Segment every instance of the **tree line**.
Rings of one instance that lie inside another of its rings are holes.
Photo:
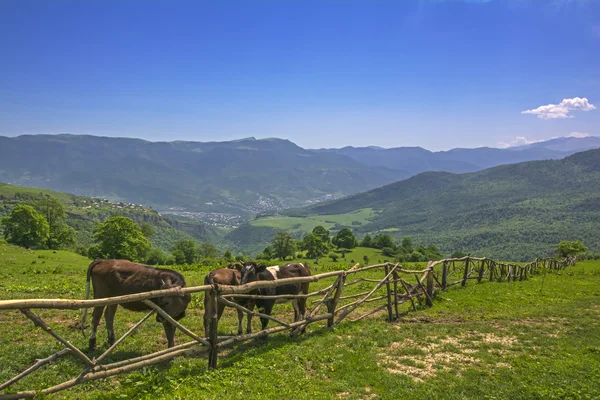
[[[221,257],[216,247],[211,244],[188,239],[179,240],[172,246],[170,254],[153,247],[148,239],[153,235],[153,227],[144,221],[138,224],[130,218],[117,215],[98,223],[93,230],[94,244],[87,249],[83,248],[77,249],[80,254],[93,258],[118,258],[158,265],[195,264],[216,265],[250,258],[244,255],[235,256],[228,249]],[[422,262],[445,258],[435,245],[414,245],[411,237],[404,237],[398,244],[390,234],[381,233],[374,236],[366,235],[359,241],[350,228],[343,228],[331,237],[329,230],[322,226],[317,226],[300,240],[296,240],[291,234],[284,232],[277,232],[271,243],[256,258],[261,260],[305,258],[316,260],[328,256],[333,262],[357,246],[378,249],[382,255],[397,262]],[[28,248],[51,249],[69,248],[74,245],[75,230],[65,224],[66,214],[64,204],[50,196],[44,195],[28,204],[18,204],[1,222],[5,239],[9,243]],[[585,254],[589,249],[580,241],[561,241],[554,250],[557,256],[564,257]],[[457,250],[450,256],[458,258],[469,254]],[[368,263],[368,257],[365,255],[363,262]],[[594,254],[587,258],[596,258]],[[299,255],[296,251],[305,252]]]

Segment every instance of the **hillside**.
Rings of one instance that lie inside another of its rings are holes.
[[[237,216],[248,216],[262,212],[304,206],[365,191],[409,177],[425,171],[472,172],[498,165],[533,160],[561,158],[580,150],[600,146],[600,138],[562,138],[523,147],[505,149],[483,148],[433,152],[417,147],[404,147],[385,149],[375,147],[316,150],[304,149],[287,140],[273,138],[258,140],[251,138],[222,142],[151,142],[139,139],[99,137],[84,135],[24,135],[12,138],[0,136],[0,181],[22,186],[39,187],[81,195],[102,197],[114,201],[148,205],[159,211],[179,213],[205,213],[197,216],[205,221],[234,221]],[[224,226],[231,227],[239,224],[227,222]]]
[[[305,150],[286,140],[276,139],[257,140],[250,138],[227,142],[150,142],[138,139],[67,135],[26,135],[13,138],[0,137],[0,181],[110,199],[148,205],[160,210],[176,207],[188,210],[221,213],[250,214],[266,210],[306,205],[333,196],[347,195],[370,189],[397,180],[397,174],[384,169],[370,167],[342,155],[317,153]]]
[[[418,242],[437,244],[445,253],[460,250],[506,259],[526,259],[550,252],[558,241],[581,239],[593,250],[600,250],[600,233],[597,228],[600,221],[600,150],[589,150],[558,160],[537,161],[501,166],[474,173],[456,174],[441,172],[429,172],[370,191],[334,201],[323,203],[300,210],[289,210],[282,217],[258,219],[243,227],[246,238],[252,238],[254,229],[258,230],[262,238],[268,238],[267,229],[271,232],[281,228],[292,231],[304,217],[313,222],[346,221],[344,226],[349,226],[360,235],[385,231],[399,238],[410,235]],[[237,238],[235,231],[227,236]],[[303,229],[295,229],[299,236]],[[340,227],[329,225],[330,230]]]
[[[43,189],[22,187],[10,185],[0,182],[0,218],[8,214],[15,205],[28,202],[45,195],[55,198],[65,205],[67,215],[66,224],[75,229],[77,244],[87,247],[92,244],[92,231],[95,224],[113,215],[121,215],[129,217],[139,223],[143,221],[151,225],[154,232],[150,239],[153,246],[169,251],[173,243],[180,239],[188,239],[193,238],[203,241],[215,241],[220,235],[217,230],[198,221],[181,221],[163,218],[160,214],[148,207],[129,203],[115,202],[103,199],[79,196]]]

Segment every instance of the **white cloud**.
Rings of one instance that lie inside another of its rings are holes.
[[[572,132],[567,136],[570,138],[583,138],[591,136],[589,133],[576,132]]]
[[[593,104],[591,104],[587,98],[582,98],[577,97],[569,99],[564,99],[558,104],[552,104],[544,105],[534,109],[527,110],[520,112],[523,114],[532,114],[536,115],[541,119],[549,119],[574,118],[568,114],[572,111],[590,111],[596,108]]]
[[[498,142],[501,148],[506,148],[520,146],[534,143],[542,141],[543,140],[528,140],[526,137],[522,136],[517,136],[512,140],[508,142]]]

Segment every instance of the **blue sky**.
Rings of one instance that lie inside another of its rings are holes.
[[[151,140],[226,140],[249,136],[286,138],[309,148],[375,145],[388,147],[416,145],[435,150],[457,147],[495,146],[569,135],[600,135],[600,0],[529,1],[525,0],[460,1],[336,0],[103,1],[60,0],[54,1],[4,0],[0,2],[0,135],[67,133],[139,137]]]

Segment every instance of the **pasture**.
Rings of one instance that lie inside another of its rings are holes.
[[[312,215],[304,217],[290,217],[286,216],[270,217],[265,217],[256,219],[250,222],[250,225],[257,227],[270,227],[277,230],[283,230],[292,233],[309,233],[317,226],[321,225],[328,229],[333,229],[337,224],[344,226],[351,227],[368,223],[369,220],[378,214],[370,208],[364,208],[353,212],[341,214],[319,215]]]
[[[118,398],[228,398],[384,399],[399,398],[598,398],[600,390],[600,263],[580,262],[574,267],[533,277],[526,281],[471,283],[465,288],[455,287],[439,294],[432,309],[418,306],[418,311],[405,313],[399,321],[389,324],[382,313],[357,323],[344,322],[333,330],[322,329],[320,322],[310,326],[306,335],[291,339],[285,335],[272,335],[267,343],[253,342],[225,351],[216,370],[208,371],[205,357],[179,358],[161,365],[79,386],[50,397],[55,398],[107,399]],[[84,298],[85,269],[91,260],[68,252],[30,251],[0,244],[0,299],[23,298]],[[0,381],[4,381],[36,360],[57,351],[59,345],[17,311],[0,311]],[[166,342],[160,325],[150,321],[110,357],[116,361],[139,354],[165,349]],[[65,357],[16,384],[10,390],[21,390],[54,384],[81,371],[74,357]],[[43,318],[78,347],[84,349],[88,342],[73,327],[80,313],[72,311],[39,311]],[[195,295],[183,323],[195,331],[202,332],[202,297]],[[120,309],[114,326],[119,336],[142,316]],[[193,268],[183,271],[189,286],[201,284],[209,268]],[[228,309],[219,325],[220,334],[233,333],[236,326],[235,311]],[[313,268],[317,272],[348,267],[347,264],[334,264],[323,261]],[[290,305],[277,305],[277,316],[290,321],[292,314]],[[100,325],[98,346],[106,348],[104,326]],[[358,253],[345,256],[362,263]],[[175,339],[179,343],[186,339],[179,332]],[[332,282],[318,282],[314,287],[325,286]],[[259,320],[254,318],[254,330],[258,329]]]

